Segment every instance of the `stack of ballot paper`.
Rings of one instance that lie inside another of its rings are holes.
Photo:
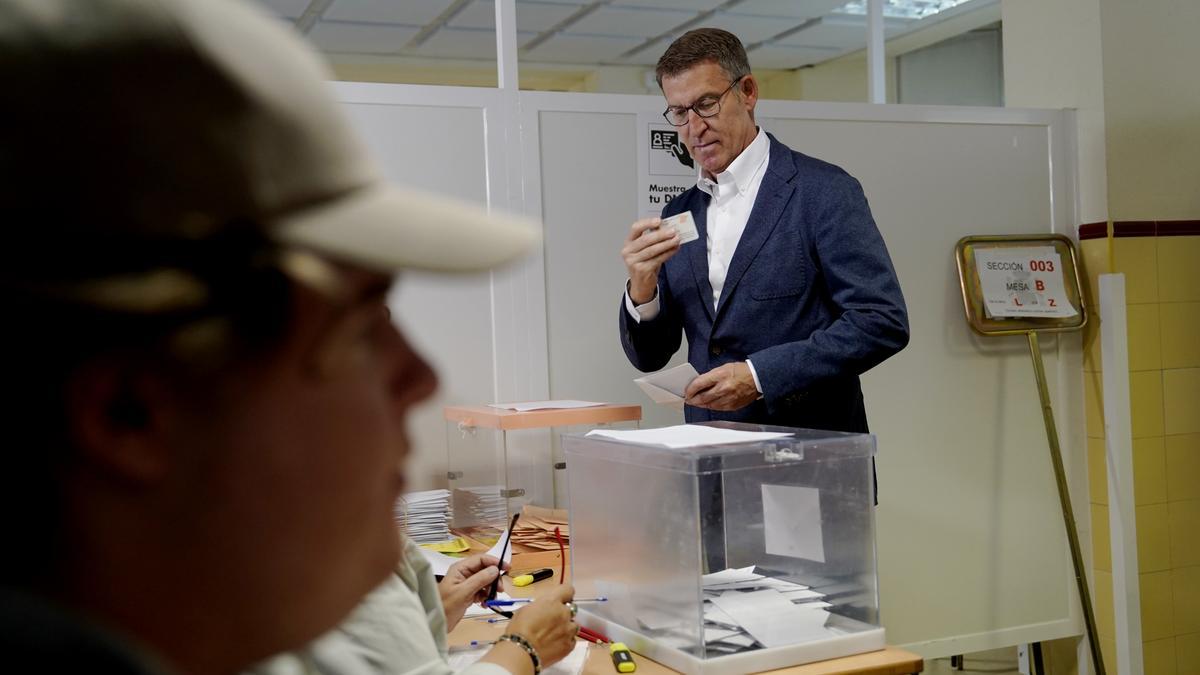
[[[768,577],[757,573],[752,567],[725,570],[703,576],[705,648],[710,653],[731,653],[760,646],[767,648],[801,643],[826,637],[832,634],[825,628],[830,604],[824,601],[824,595],[805,586],[783,579]]]
[[[569,543],[569,534],[567,509],[552,509],[530,505],[526,505],[518,522],[512,533],[512,541],[518,550],[525,552],[539,550],[558,550],[559,546],[554,530],[558,528],[565,545]]]
[[[825,638],[839,634],[838,630],[827,625],[831,616],[828,610],[832,606],[823,594],[807,586],[757,573],[753,566],[737,569],[729,569],[703,576],[703,652],[710,657],[757,649],[792,645]],[[657,640],[678,649],[693,651],[697,648],[696,635],[680,627],[678,621],[664,621],[662,617],[654,617],[643,612],[639,612],[638,623]]]
[[[503,526],[508,519],[507,499],[502,496],[503,485],[486,485],[471,487],[455,488],[453,492],[453,507],[456,518],[456,522],[465,523]]]
[[[429,565],[431,570],[435,576],[444,576],[453,565],[461,560],[461,558],[452,557],[439,550],[443,546],[431,545],[423,545],[418,548],[422,556]],[[506,530],[501,532],[492,547],[485,554],[495,558],[502,559],[504,563],[511,563],[513,552],[512,547],[507,544],[510,537],[509,532]],[[463,541],[459,539],[455,541]]]
[[[409,539],[419,543],[441,542],[452,538],[449,528],[452,518],[449,490],[439,489],[405,494],[396,502],[395,513],[397,522],[401,524]]]

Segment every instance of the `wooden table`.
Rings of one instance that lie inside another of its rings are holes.
[[[490,406],[448,406],[443,409],[444,419],[472,427],[481,427],[508,430],[606,424],[616,422],[631,421],[640,422],[642,415],[641,405],[628,404],[603,404],[580,408],[541,409],[529,411],[518,411],[494,408]]]
[[[888,647],[883,650],[776,670],[768,672],[791,675],[911,675],[923,671],[923,659],[918,655],[898,648]],[[449,636],[449,645],[454,646],[468,645],[472,640],[484,641],[493,640],[504,631],[504,623],[491,624],[482,619],[463,619]],[[583,673],[587,675],[615,675],[615,671],[606,645],[591,644]],[[508,577],[504,577],[506,591],[513,597],[531,597],[554,587],[557,583],[557,569],[554,577],[523,588],[510,587]],[[637,667],[636,675],[669,675],[677,672],[635,652]]]

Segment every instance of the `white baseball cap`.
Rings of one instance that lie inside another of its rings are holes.
[[[384,273],[406,268],[452,271],[482,270],[513,260],[536,244],[538,227],[527,219],[493,214],[474,204],[391,185],[367,156],[329,92],[327,69],[309,47],[281,22],[235,0],[3,0],[0,9],[0,119],[7,137],[0,145],[0,213],[20,223],[34,240],[86,247],[109,237],[203,237],[206,232],[250,225],[271,239]],[[96,259],[84,265],[102,274],[107,262]]]

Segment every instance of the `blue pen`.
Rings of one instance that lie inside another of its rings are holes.
[[[496,607],[533,602],[533,598],[521,598],[517,599],[506,599],[489,600],[484,603],[486,607]],[[576,604],[584,603],[603,602],[607,601],[606,597],[601,596],[594,598],[582,598],[571,601]]]
[[[448,652],[451,653],[467,651],[472,651],[484,646],[495,644],[494,640],[485,641],[473,640],[466,645],[453,645],[448,648]]]

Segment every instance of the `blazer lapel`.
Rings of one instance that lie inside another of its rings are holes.
[[[696,289],[699,293],[701,303],[711,323],[714,318],[714,309],[712,303],[713,292],[709,279],[709,273],[707,257],[707,225],[706,221],[708,202],[712,198],[697,188],[698,197],[689,206],[697,229],[698,239],[694,241],[684,245],[694,277]]]
[[[734,252],[724,284],[716,315],[719,316],[728,303],[744,274],[774,229],[783,214],[795,187],[790,182],[796,172],[789,150],[770,135],[770,154],[767,168],[746,226]]]

